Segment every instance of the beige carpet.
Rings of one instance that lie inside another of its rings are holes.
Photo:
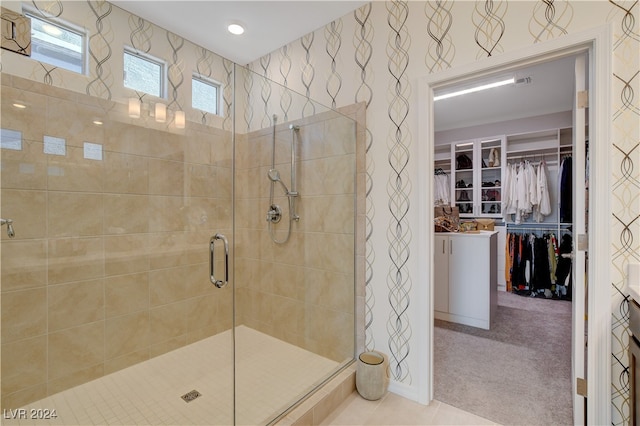
[[[435,346],[434,391],[435,399],[504,425],[572,425],[571,366],[571,302],[524,297],[499,291],[497,316],[491,330],[487,330],[436,320],[434,339]]]

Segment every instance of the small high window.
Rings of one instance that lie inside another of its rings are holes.
[[[219,115],[219,98],[220,84],[194,75],[192,78],[192,107],[204,111],[214,114]]]
[[[147,55],[141,55],[125,48],[124,55],[124,86],[128,88],[162,98],[164,93],[165,64],[160,60]]]
[[[31,31],[32,41],[31,57],[32,59],[85,75],[86,53],[86,42],[87,36],[86,32],[58,19],[55,20],[39,17],[27,10],[24,14],[31,19]]]

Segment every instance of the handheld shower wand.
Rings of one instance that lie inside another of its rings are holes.
[[[7,234],[9,238],[13,238],[15,237],[15,233],[12,225],[13,221],[12,219],[0,219],[0,226],[7,224]]]

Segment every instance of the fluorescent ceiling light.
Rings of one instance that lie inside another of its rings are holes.
[[[434,101],[440,100],[462,95],[476,92],[493,88],[515,83],[515,78],[511,77],[511,78],[499,81],[478,86],[458,91],[436,96],[434,96]]]
[[[235,23],[233,23],[228,26],[228,31],[233,34],[235,35],[239,35],[243,34],[245,30],[243,26],[241,24]]]

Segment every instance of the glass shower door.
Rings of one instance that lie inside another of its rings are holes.
[[[268,424],[353,360],[355,340],[354,312],[355,298],[356,127],[353,120],[244,68],[236,67],[236,98],[251,99],[244,107],[251,110],[235,113],[234,269],[236,366],[236,424]],[[273,94],[271,99],[264,100],[265,87]],[[256,88],[247,94],[246,87]]]
[[[0,217],[12,220],[13,239],[2,226],[1,244],[2,304],[2,412],[20,414],[26,406],[56,412],[55,422],[62,424],[234,424],[233,295],[232,286],[217,288],[210,281],[209,239],[217,233],[232,234],[232,132],[189,120],[185,129],[177,129],[171,120],[161,124],[148,114],[130,118],[124,102],[108,101],[16,77],[2,75]],[[215,273],[224,273],[224,261],[217,241]]]

